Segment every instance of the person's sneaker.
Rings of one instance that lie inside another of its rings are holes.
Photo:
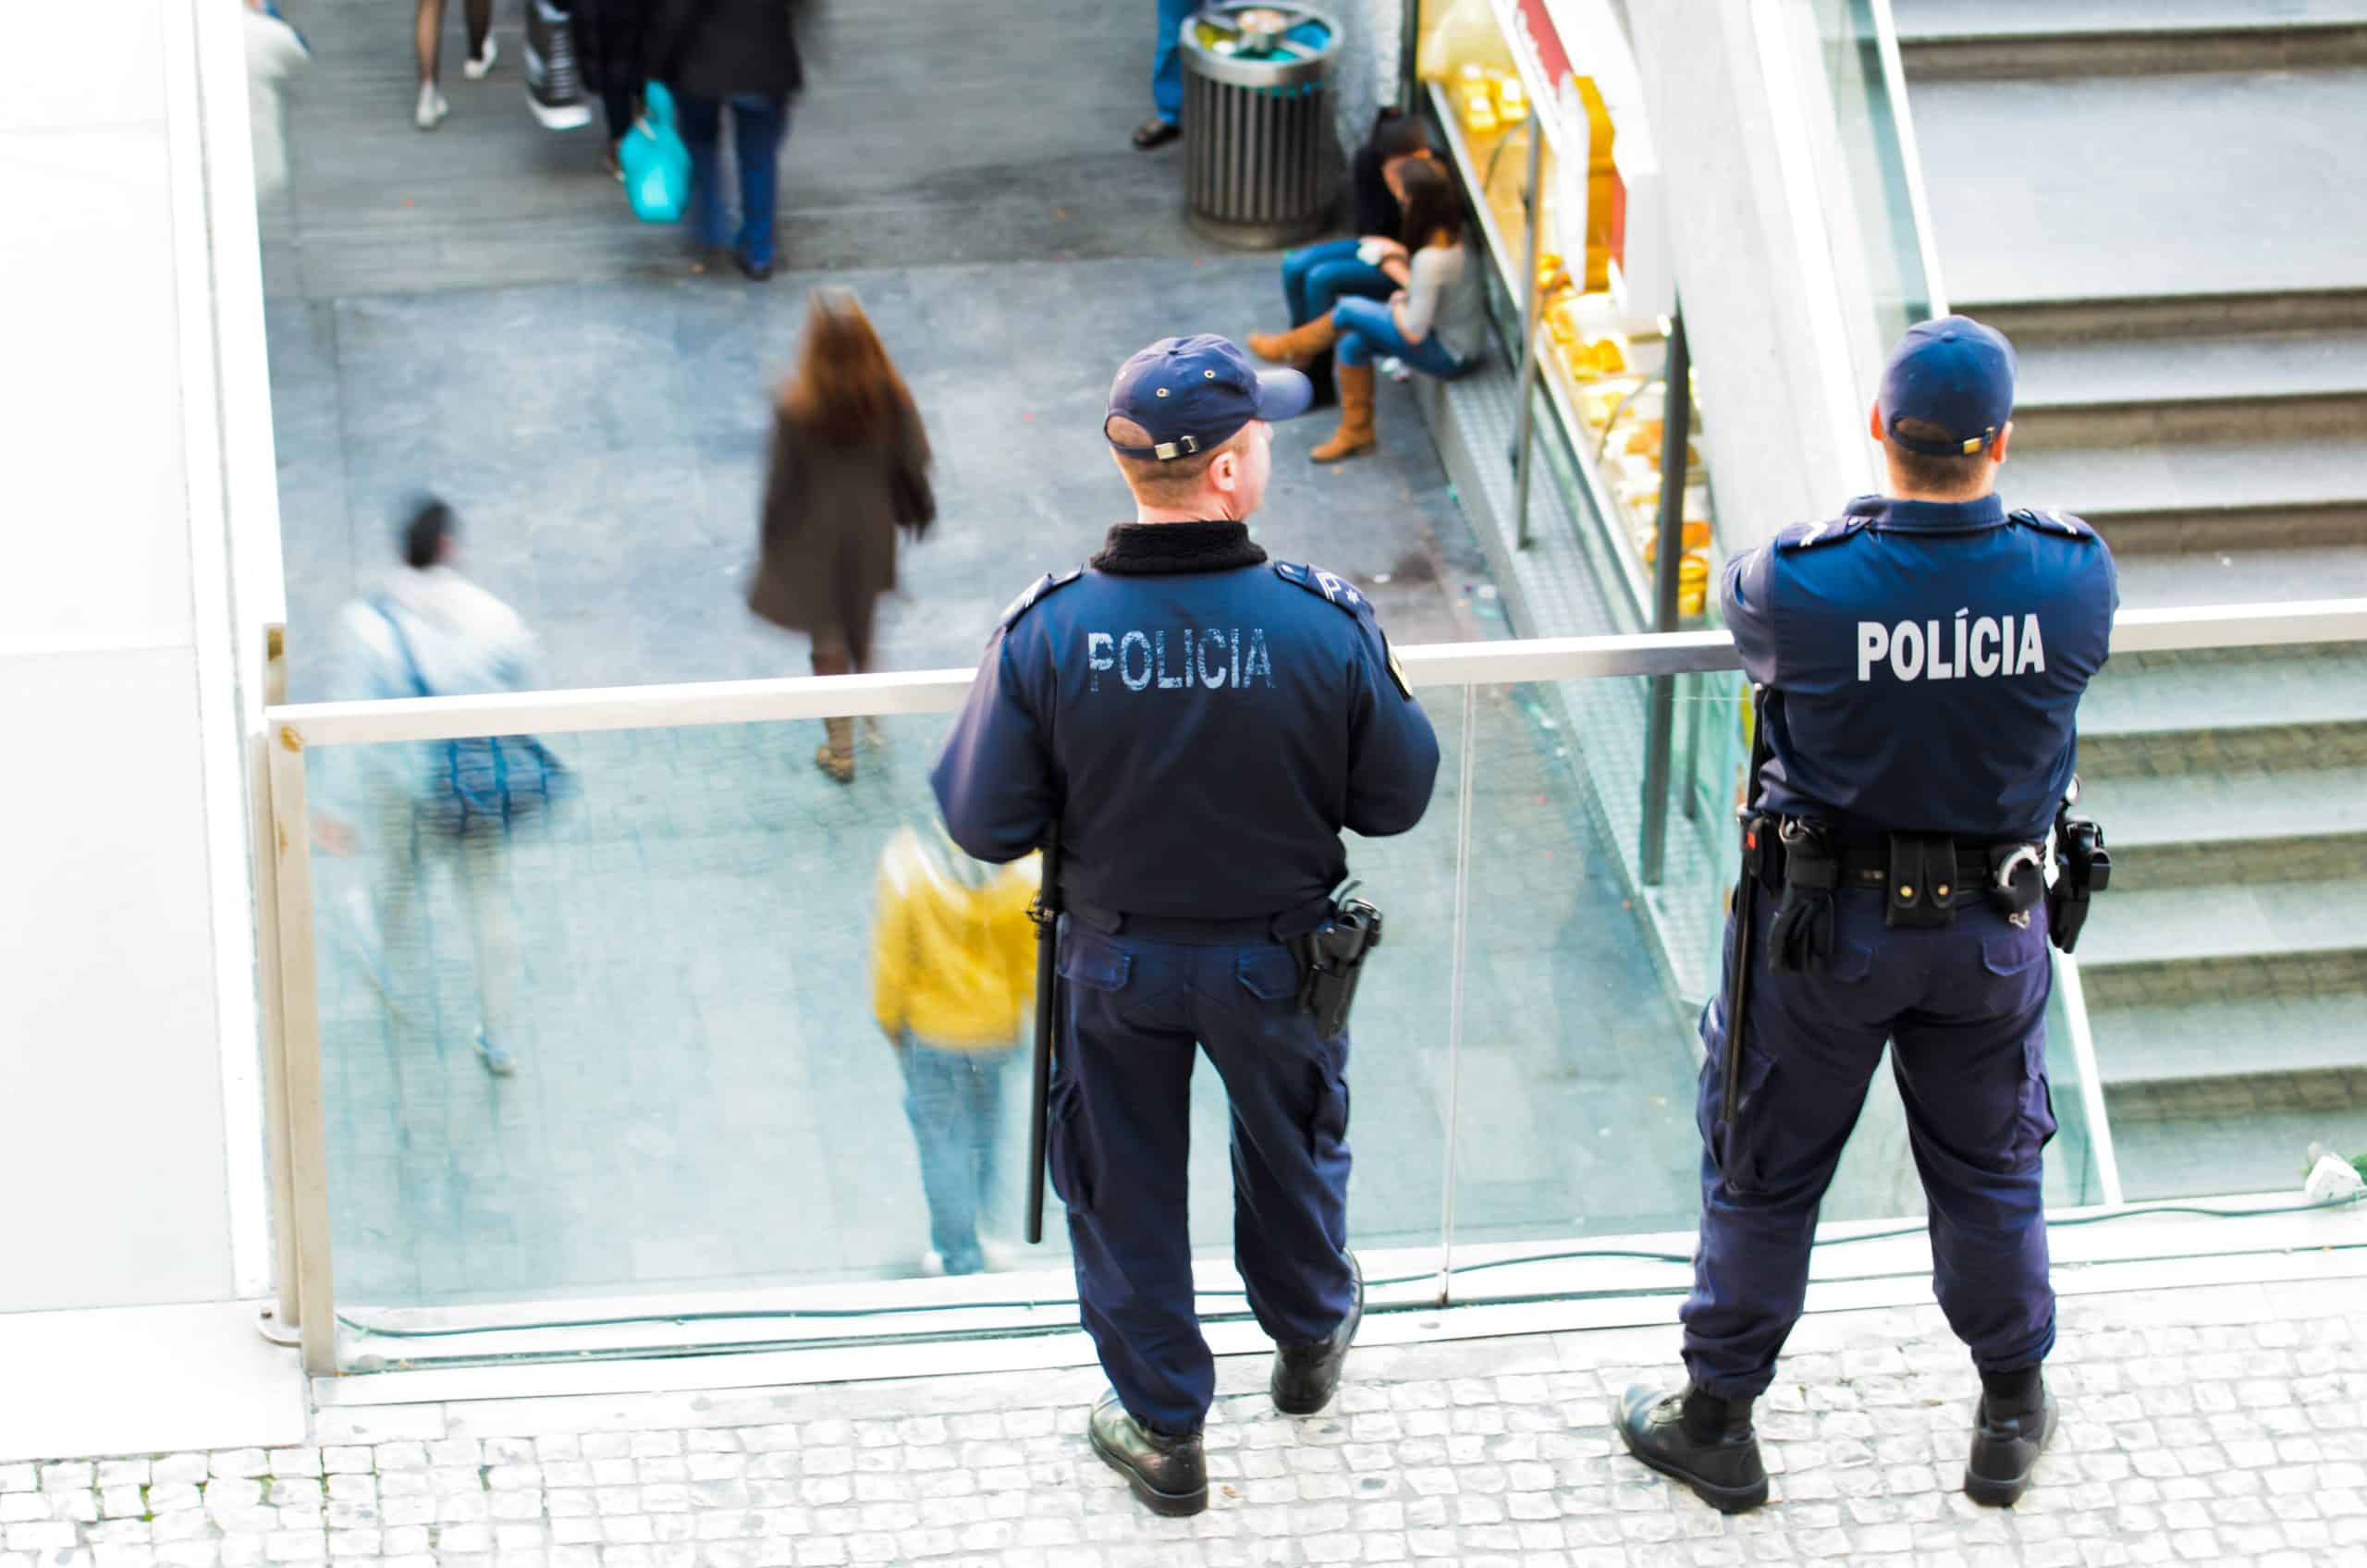
[[[1361,1269],[1353,1253],[1347,1255],[1355,1292],[1346,1317],[1328,1339],[1310,1344],[1277,1347],[1269,1380],[1269,1391],[1276,1409],[1285,1415],[1309,1415],[1318,1413],[1331,1401],[1341,1379],[1346,1354],[1360,1324],[1365,1296]]]
[[[1768,1499],[1768,1483],[1750,1420],[1750,1401],[1721,1401],[1688,1385],[1670,1393],[1647,1386],[1633,1387],[1613,1406],[1613,1421],[1629,1452],[1650,1467],[1686,1484],[1701,1499],[1723,1513],[1737,1513],[1760,1506]]]
[[[940,1278],[946,1276],[947,1270],[943,1255],[936,1249],[932,1248],[924,1252],[919,1260],[917,1268],[920,1276],[926,1278]]]
[[[546,0],[527,0],[522,73],[531,110],[547,129],[569,129],[589,125],[594,116],[583,91],[575,53],[571,16],[553,8]]]
[[[515,1058],[506,1047],[491,1038],[481,1025],[474,1036],[474,1049],[489,1073],[497,1077],[509,1077],[514,1075],[516,1069]]]
[[[498,55],[497,43],[489,31],[484,40],[483,54],[467,58],[463,65],[464,75],[471,80],[482,80],[491,72]]]
[[[1124,1476],[1135,1495],[1155,1513],[1173,1517],[1195,1515],[1206,1510],[1208,1494],[1201,1435],[1169,1437],[1148,1430],[1125,1410],[1114,1390],[1103,1395],[1091,1413],[1088,1430],[1091,1446],[1103,1462]]]
[[[1973,1501],[1988,1506],[2012,1507],[2028,1488],[2035,1464],[2054,1435],[2058,1417],[2057,1402],[2041,1384],[2036,1406],[2007,1413],[1985,1392],[1977,1403],[1975,1428],[1966,1472],[1965,1491]]]
[[[448,104],[434,83],[423,83],[420,87],[415,111],[415,124],[420,130],[426,131],[434,130],[448,112]]]

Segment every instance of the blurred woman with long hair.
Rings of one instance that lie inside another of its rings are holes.
[[[870,669],[877,599],[895,586],[899,527],[920,538],[935,517],[928,478],[929,447],[916,408],[865,313],[851,293],[817,291],[811,299],[797,364],[779,392],[761,527],[761,557],[747,599],[753,613],[774,624],[810,634],[814,673],[827,676]],[[828,719],[816,765],[838,782],[851,782],[854,774],[852,718]]]

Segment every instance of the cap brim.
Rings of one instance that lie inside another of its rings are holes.
[[[1271,423],[1293,419],[1306,411],[1312,403],[1313,388],[1307,376],[1296,369],[1282,368],[1257,372],[1257,418]]]

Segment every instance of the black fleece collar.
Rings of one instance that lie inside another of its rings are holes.
[[[1262,564],[1269,558],[1263,548],[1249,539],[1245,524],[1233,520],[1147,523],[1122,522],[1110,528],[1103,548],[1087,563],[1097,570],[1118,575],[1154,575],[1219,571]]]

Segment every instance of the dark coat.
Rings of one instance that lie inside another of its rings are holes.
[[[930,450],[917,413],[908,409],[887,436],[850,447],[834,446],[798,427],[785,413],[777,411],[761,524],[760,560],[747,597],[751,612],[774,624],[812,634],[818,648],[840,643],[867,664],[875,601],[896,585],[897,527],[925,525],[933,508],[927,479]]]
[[[740,93],[784,99],[803,87],[803,65],[793,28],[791,0],[660,0],[650,33],[646,60],[650,75],[681,96],[717,100]]]

